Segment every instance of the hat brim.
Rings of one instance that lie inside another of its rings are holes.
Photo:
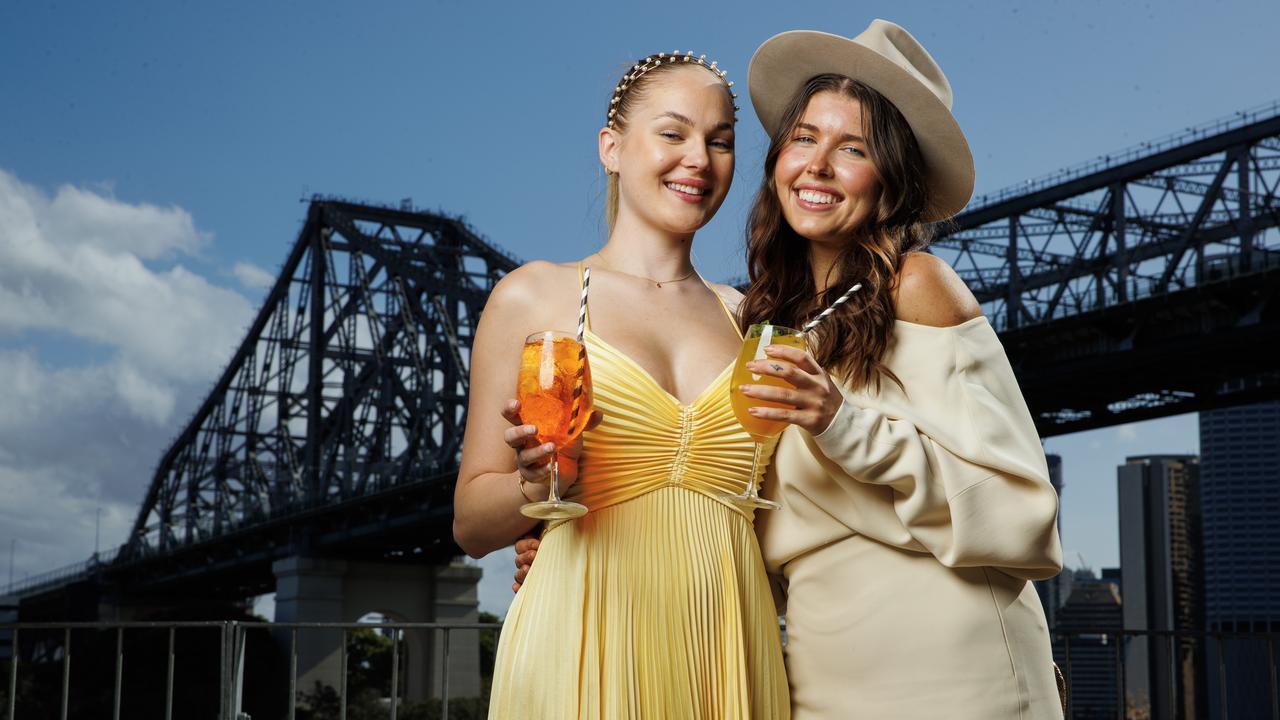
[[[811,78],[824,74],[842,75],[863,83],[885,96],[904,116],[911,128],[923,155],[932,200],[924,218],[931,222],[944,220],[960,212],[971,198],[975,180],[974,164],[967,140],[949,109],[938,96],[908,72],[880,54],[845,37],[817,31],[789,31],[774,36],[761,45],[752,57],[748,73],[749,91],[756,115],[771,137],[781,122],[784,109]]]

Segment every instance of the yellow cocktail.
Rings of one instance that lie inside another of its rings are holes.
[[[786,426],[786,422],[761,419],[751,415],[747,409],[751,407],[767,407],[784,408],[791,407],[784,404],[747,397],[738,390],[739,386],[752,384],[788,388],[792,386],[781,379],[768,375],[755,375],[746,368],[746,363],[754,359],[767,359],[761,348],[761,337],[747,335],[734,368],[731,384],[731,404],[736,417],[756,443],[762,443],[781,433]],[[774,335],[768,344],[786,346],[806,350],[806,344],[803,335]],[[785,364],[782,360],[774,362]],[[777,330],[781,326],[772,326]]]
[[[778,509],[778,504],[760,497],[758,491],[759,458],[764,443],[781,433],[788,423],[758,418],[747,412],[752,407],[788,408],[786,404],[751,398],[741,393],[738,388],[743,385],[761,385],[788,388],[793,387],[779,378],[769,375],[752,373],[745,365],[753,360],[763,360],[780,365],[789,365],[785,361],[768,357],[763,350],[770,345],[780,345],[806,350],[805,336],[799,330],[765,323],[752,325],[745,335],[742,349],[735,363],[731,387],[731,404],[736,417],[755,443],[752,471],[746,491],[742,494],[725,496],[736,503],[762,509]]]

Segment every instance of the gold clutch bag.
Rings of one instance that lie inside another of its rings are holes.
[[[1066,717],[1068,701],[1066,681],[1059,667],[1056,662],[1052,664],[1059,697],[1063,712],[1064,717]]]

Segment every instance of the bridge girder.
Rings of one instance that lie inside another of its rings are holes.
[[[428,484],[447,487],[425,488],[416,495],[433,497],[437,506],[449,507],[466,415],[469,346],[482,308],[493,285],[519,262],[472,233],[461,221],[443,216],[317,198],[312,202],[300,236],[248,334],[200,409],[163,457],[118,564],[129,565],[157,556],[189,557],[188,549],[315,511]],[[405,512],[431,515],[431,509],[401,502]],[[387,552],[410,552],[413,548],[387,548]]]
[[[950,261],[978,298],[1016,363],[1043,436],[1277,396],[1275,351],[1280,335],[1271,288],[1280,280],[1280,104],[1267,114],[1245,115],[1216,133],[1199,132],[1184,142],[1021,193],[1005,193],[960,215],[934,243],[935,252]],[[1073,400],[1037,386],[1037,378],[1054,376],[1056,384],[1086,382],[1070,373],[1089,364],[1080,356],[1050,371],[1051,362],[1067,351],[1059,340],[1069,326],[1094,355],[1114,363],[1135,362],[1144,340],[1170,353],[1192,355],[1207,343],[1229,343],[1229,338],[1250,337],[1236,350],[1256,359],[1246,367],[1203,359],[1221,371],[1194,380],[1195,389],[1180,388],[1179,374],[1149,369],[1144,377],[1126,373],[1126,378],[1164,383],[1128,394],[1114,385],[1101,395],[1076,392]],[[1149,331],[1151,319],[1173,308],[1192,313],[1187,302],[1213,303],[1219,316],[1177,339]],[[1107,332],[1082,341],[1079,327],[1107,328],[1121,340],[1109,341]],[[1079,407],[1085,394],[1092,397],[1086,410]],[[1145,316],[1133,316],[1134,308],[1144,308]],[[1234,331],[1241,328],[1255,328],[1254,334]]]

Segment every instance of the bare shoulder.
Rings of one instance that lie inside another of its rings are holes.
[[[520,315],[534,319],[540,316],[557,317],[558,311],[568,307],[572,316],[576,313],[576,299],[578,280],[576,264],[560,264],[539,260],[524,264],[504,276],[495,286],[486,303],[485,314],[492,316]]]
[[[957,325],[982,315],[981,308],[972,293],[951,266],[936,256],[922,252],[912,252],[904,258],[894,291],[894,300],[897,318],[909,322],[938,327],[948,327]]]
[[[729,311],[736,316],[744,295],[733,286],[725,284],[709,283],[711,287],[725,304]]]
[[[545,292],[548,284],[562,281],[572,273],[576,277],[576,269],[572,266],[567,266],[541,260],[536,260],[524,264],[506,274],[495,286],[492,292],[491,300],[527,300],[536,297],[539,292]]]

